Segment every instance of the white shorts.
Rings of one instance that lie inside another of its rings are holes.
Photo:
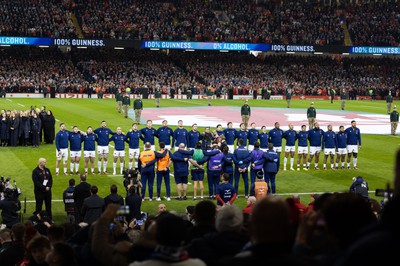
[[[308,146],[298,146],[298,154],[308,154]]]
[[[95,151],[84,151],[84,156],[85,158],[89,158],[90,157],[95,158]]]
[[[254,145],[248,145],[248,151],[250,152],[254,150]]]
[[[171,150],[171,145],[165,145],[165,149]]]
[[[120,151],[118,150],[114,150],[113,156],[116,157],[124,157],[125,155],[125,151],[124,150]]]
[[[82,155],[81,151],[70,151],[70,156],[71,158],[76,157],[81,157],[81,153]]]
[[[135,149],[129,148],[129,158],[132,159],[134,158],[137,159],[139,158],[140,150],[139,148]]]
[[[261,151],[266,152],[267,152],[268,148],[260,148]]]
[[[347,145],[347,152],[350,153],[358,153],[358,145]]]
[[[227,145],[228,149],[229,148],[228,152],[232,154],[234,153],[234,145]]]
[[[109,152],[109,147],[107,146],[97,146],[97,152],[99,155],[104,154],[108,154]]]
[[[155,151],[155,145],[151,145],[151,150],[154,151]]]
[[[295,146],[285,146],[285,152],[295,152]]]
[[[315,155],[313,154],[319,153],[321,152],[321,148],[320,146],[316,147],[318,146],[310,146],[310,155]]]
[[[190,151],[196,149],[194,148],[188,148],[186,149]]]
[[[325,148],[324,151],[325,156],[326,155],[331,155],[329,154],[334,155],[335,155],[335,148]]]
[[[348,154],[347,153],[347,149],[345,148],[338,148],[338,150],[337,154],[342,155]]]
[[[273,147],[273,150],[276,152],[282,152],[282,147],[280,146],[278,147]]]
[[[56,156],[57,160],[61,160],[62,157],[65,160],[67,160],[68,156],[68,148],[64,148],[66,149],[60,149],[60,151],[57,151],[56,149]]]

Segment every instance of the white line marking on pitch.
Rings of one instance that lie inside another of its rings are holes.
[[[18,103],[19,106],[25,107],[25,105]]]
[[[7,100],[7,101],[12,102],[12,100],[8,99]]]

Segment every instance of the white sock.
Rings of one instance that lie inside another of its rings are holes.
[[[138,168],[138,163],[139,162],[135,161],[135,168]]]
[[[74,163],[70,163],[70,171],[73,172],[74,172]]]
[[[81,164],[77,163],[75,165],[75,171],[78,172],[79,170],[79,165]]]
[[[283,165],[286,170],[287,161],[287,158],[285,156],[284,160],[284,164]]]
[[[56,173],[59,173],[59,168],[56,168]]]
[[[64,167],[64,173],[67,173],[67,167]]]
[[[88,168],[84,168],[86,174],[88,172]]]
[[[326,164],[323,164],[323,168],[326,168]]]
[[[318,163],[315,163],[315,167],[318,167]]]
[[[114,162],[113,165],[113,171],[116,172],[116,167],[117,163]]]
[[[98,161],[98,171],[101,172],[101,161]]]
[[[92,166],[91,171],[94,172],[94,167],[93,168]]]
[[[331,164],[331,169],[335,168],[334,167],[334,164]]]
[[[343,161],[341,165],[343,168],[345,164]]]
[[[132,162],[129,162],[129,169],[131,169],[133,164]]]
[[[347,166],[348,167],[350,167],[350,163],[348,161]]]
[[[303,164],[303,168],[307,167],[307,164]]]
[[[293,168],[294,160],[294,158],[290,158],[290,168]]]
[[[353,158],[353,164],[355,168],[357,165],[357,158]]]
[[[307,167],[311,166],[310,165],[310,162],[307,162]]]
[[[124,163],[120,163],[120,174],[122,174],[124,167]]]
[[[300,168],[300,164],[297,164],[297,168]]]
[[[104,161],[103,164],[103,171],[106,172],[107,166],[108,161]]]
[[[336,168],[338,167],[338,163],[335,164]]]

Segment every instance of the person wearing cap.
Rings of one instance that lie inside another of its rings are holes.
[[[248,100],[246,99],[243,106],[241,108],[241,112],[242,122],[245,126],[246,131],[248,127],[248,123],[251,115],[251,109],[249,105],[248,104]]]
[[[127,118],[128,118],[128,110],[131,103],[130,97],[129,96],[126,91],[123,92],[122,101],[122,105],[124,113],[124,117]]]
[[[309,124],[309,129],[312,129],[314,125],[316,118],[316,109],[314,108],[314,104],[315,103],[311,102],[310,106],[307,110],[307,116]]]
[[[399,114],[395,105],[393,108],[393,110],[390,114],[391,129],[391,133],[392,135],[396,135],[396,132],[399,120]]]
[[[118,113],[121,113],[122,108],[122,104],[123,94],[120,88],[118,88],[118,89],[115,93],[115,97],[117,104],[117,109]]]
[[[161,94],[161,88],[157,87],[154,94],[156,104],[156,108],[159,108],[160,104]]]

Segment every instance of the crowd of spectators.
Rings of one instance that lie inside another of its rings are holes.
[[[74,65],[68,53],[64,53],[56,48],[40,49],[32,47],[12,47],[0,49],[0,87],[5,88],[6,92],[15,93],[25,92],[28,93],[50,93],[50,87],[57,87],[59,92],[68,92],[70,91],[79,92],[78,87],[83,86],[87,83],[83,78],[83,76]]]
[[[77,36],[76,29],[70,17],[67,7],[69,1],[43,0],[16,0],[14,1],[0,1],[0,35],[13,36],[51,37],[55,38],[64,37],[68,37],[72,38]]]
[[[346,10],[346,20],[348,28],[353,44],[353,45],[374,46],[398,46],[400,41],[400,7],[397,2],[387,1],[365,1],[367,2],[359,1],[359,3],[353,6],[349,6]]]
[[[337,56],[269,55],[265,57],[255,57],[248,53],[192,52],[173,51],[169,52],[143,50],[75,49],[65,53],[55,49],[26,48],[3,48],[0,57],[0,88],[5,94],[18,92],[41,93],[51,92],[52,88],[59,93],[94,93],[101,89],[104,93],[113,93],[119,88],[130,88],[132,93],[139,93],[144,88],[153,93],[155,89],[161,89],[162,93],[170,95],[172,90],[177,94],[183,94],[190,90],[194,94],[204,94],[207,88],[212,88],[224,95],[232,87],[234,94],[251,95],[256,91],[259,96],[263,90],[268,91],[270,95],[285,95],[290,88],[292,95],[327,95],[332,87],[338,96],[344,89],[353,100],[357,96],[369,96],[371,88],[375,95],[385,98],[390,92],[394,97],[399,87],[400,60],[394,57],[359,57]]]

